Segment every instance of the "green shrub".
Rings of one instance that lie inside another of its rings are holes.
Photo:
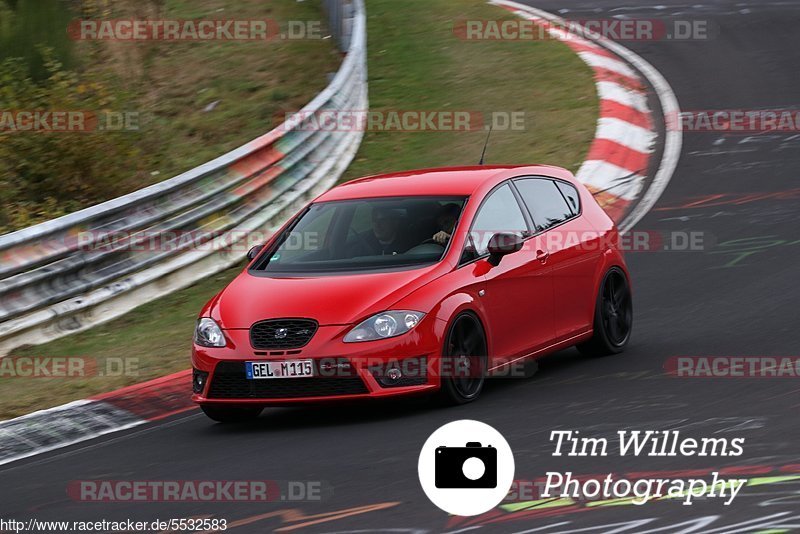
[[[51,49],[59,61],[71,68],[75,65],[74,44],[64,29],[74,16],[67,1],[59,0],[0,0],[0,60],[12,57],[23,58],[30,74],[35,80],[40,81],[46,77],[45,60],[38,47],[44,45]]]
[[[138,131],[103,131],[99,129],[84,132],[20,131],[5,128],[0,130],[0,233],[64,214],[89,204],[111,198],[132,189],[143,173],[141,154],[137,144],[142,134]],[[46,77],[40,83],[31,78],[24,60],[20,58],[9,58],[0,63],[0,113],[15,113],[19,111],[82,111],[97,114],[101,125],[106,112],[132,112],[124,93],[112,89],[93,75],[64,69],[49,50],[42,49]]]

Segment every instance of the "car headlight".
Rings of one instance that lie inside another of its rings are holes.
[[[202,318],[197,321],[194,338],[195,343],[201,346],[208,347],[226,347],[226,340],[222,331],[215,321],[210,318]]]
[[[421,321],[425,314],[414,311],[388,311],[377,314],[364,321],[348,332],[344,338],[344,342],[348,343],[375,340],[389,338],[404,334],[412,329]]]

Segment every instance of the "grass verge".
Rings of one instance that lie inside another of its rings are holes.
[[[593,136],[597,114],[597,104],[591,72],[567,47],[555,41],[529,42],[464,42],[453,35],[453,23],[460,18],[481,19],[511,18],[510,14],[476,0],[405,0],[401,5],[395,0],[367,0],[371,109],[416,110],[468,110],[486,113],[522,111],[526,113],[525,131],[495,131],[488,153],[489,163],[549,163],[576,169],[582,161]],[[138,376],[92,376],[84,379],[3,379],[0,383],[0,419],[92,395],[187,368],[191,334],[197,312],[203,304],[240,270],[235,268],[143,306],[118,319],[92,329],[47,344],[16,351],[16,356],[83,356],[91,358],[138,358]],[[368,132],[357,158],[344,179],[372,173],[430,166],[478,163],[485,132],[426,132],[410,133]]]
[[[395,0],[368,0],[370,110],[418,110],[479,112],[487,119],[493,113],[524,112],[524,130],[493,131],[487,154],[487,163],[506,164],[544,163],[562,166],[575,171],[583,161],[596,127],[597,99],[591,71],[568,47],[556,41],[465,41],[456,36],[453,26],[464,20],[514,20],[514,15],[478,0],[404,0],[401,9]],[[484,131],[456,132],[373,132],[367,132],[356,160],[345,175],[345,180],[369,174],[432,166],[477,164],[486,135]]]

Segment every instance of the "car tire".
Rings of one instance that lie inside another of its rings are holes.
[[[623,351],[630,340],[633,323],[633,313],[632,300],[629,282],[624,272],[619,267],[613,267],[606,273],[601,284],[596,301],[593,328],[593,337],[587,341],[577,346],[578,350],[584,355],[596,357],[617,354]]]
[[[256,419],[261,413],[264,408],[258,407],[239,407],[217,406],[204,405],[200,407],[207,417],[215,421],[222,423],[237,423],[244,422]]]
[[[459,405],[468,403],[477,399],[481,392],[485,382],[488,357],[486,339],[484,331],[479,320],[475,314],[467,312],[456,317],[449,330],[445,342],[442,353],[439,399],[442,404],[449,405]]]

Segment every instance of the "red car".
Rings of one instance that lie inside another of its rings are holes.
[[[522,363],[576,344],[582,352],[599,355],[621,352],[629,341],[632,323],[631,287],[616,226],[569,171],[551,166],[482,166],[423,170],[363,178],[340,185],[316,199],[293,218],[265,244],[250,251],[248,267],[203,308],[196,327],[193,350],[193,398],[211,419],[226,422],[256,417],[265,406],[436,393],[449,403],[466,403],[479,397],[486,376],[519,374]]]

